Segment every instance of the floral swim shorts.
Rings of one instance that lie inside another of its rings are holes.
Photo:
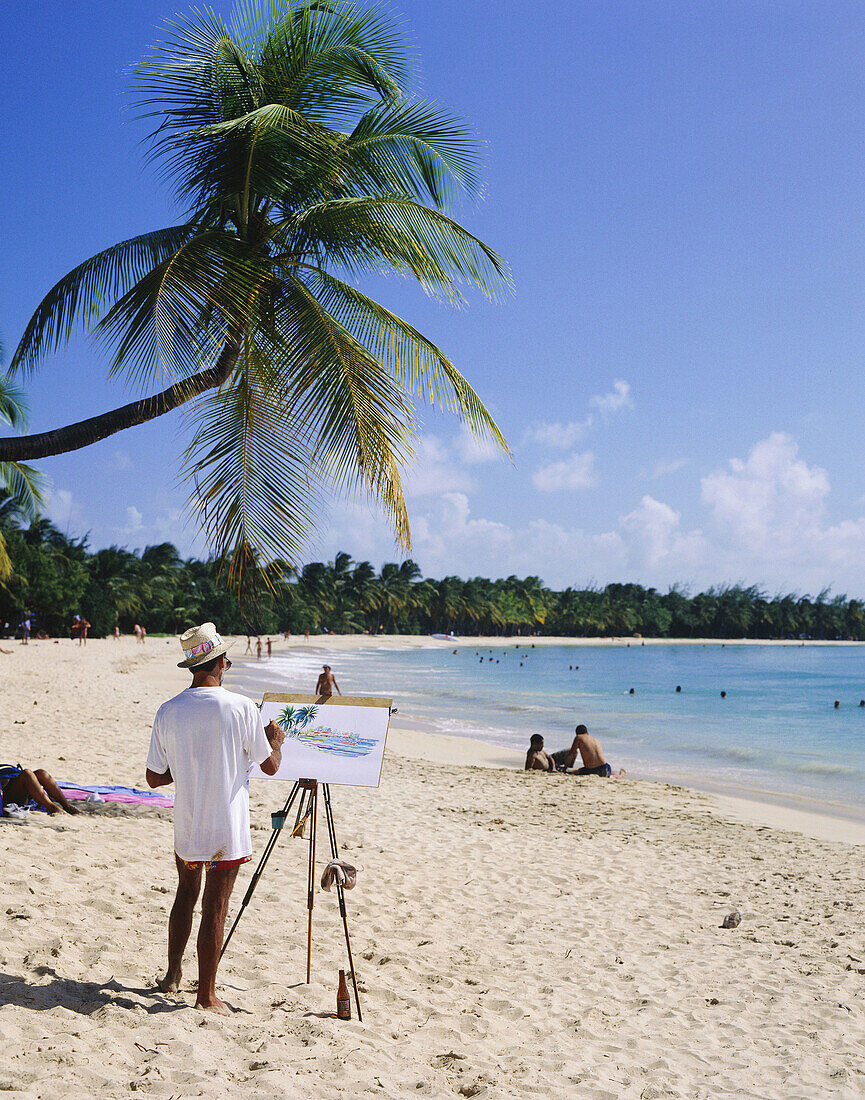
[[[202,868],[208,871],[218,869],[227,869],[241,865],[252,860],[252,855],[230,860],[192,861],[184,860],[175,853],[176,860],[189,870],[198,870]]]

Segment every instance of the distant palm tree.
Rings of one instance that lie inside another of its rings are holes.
[[[364,489],[382,505],[402,547],[411,544],[400,469],[413,456],[413,394],[457,413],[474,433],[507,449],[499,430],[471,386],[433,343],[354,285],[370,273],[410,275],[427,291],[454,303],[461,300],[460,284],[475,284],[490,296],[510,281],[505,264],[493,251],[443,212],[458,196],[479,194],[478,160],[472,138],[451,115],[407,95],[408,66],[392,26],[383,13],[339,1],[249,0],[229,25],[207,8],[171,21],[167,42],[134,71],[142,114],[155,119],[150,147],[189,213],[181,223],[114,245],[76,267],[47,294],[27,326],[13,358],[12,369],[26,372],[83,326],[114,350],[110,372],[144,388],[168,379],[170,387],[108,413],[41,435],[0,440],[0,463],[74,450],[190,403],[196,430],[185,455],[185,473],[195,486],[190,502],[212,546],[229,562],[229,576],[236,582],[251,563],[282,558],[295,562],[313,527],[319,488]]]

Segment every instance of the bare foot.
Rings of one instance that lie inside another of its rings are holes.
[[[67,814],[76,815],[80,813],[80,810],[73,805],[68,802],[63,808]]]
[[[206,1002],[196,1000],[195,1006],[195,1010],[212,1012],[222,1016],[230,1016],[231,1013],[229,1008],[215,996]]]
[[[169,972],[157,983],[157,989],[163,992],[170,993],[175,993],[179,991],[182,974],[179,970],[176,975]]]

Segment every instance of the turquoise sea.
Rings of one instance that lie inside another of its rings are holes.
[[[581,721],[602,741],[609,762],[633,775],[753,796],[774,798],[805,807],[818,801],[845,815],[865,818],[865,705],[865,647],[718,645],[547,646],[531,648],[531,642],[488,650],[458,638],[448,649],[374,649],[336,655],[330,660],[343,693],[393,696],[401,725],[524,750],[532,733],[542,733],[549,751],[570,745],[574,726]],[[246,669],[259,685],[271,690],[312,691],[324,653],[299,649]]]

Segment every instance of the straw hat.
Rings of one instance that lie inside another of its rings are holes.
[[[179,668],[192,668],[210,661],[227,652],[229,646],[218,633],[215,626],[211,621],[189,629],[180,636],[180,643],[186,659],[178,663]]]

